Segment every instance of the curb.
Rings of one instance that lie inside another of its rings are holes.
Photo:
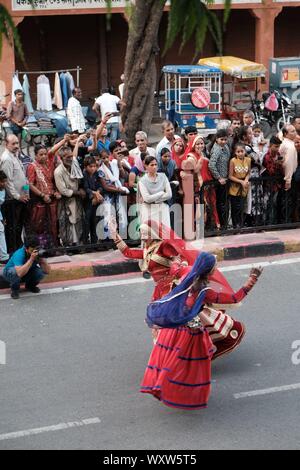
[[[118,258],[109,262],[98,260],[89,262],[69,263],[64,263],[52,265],[51,273],[47,277],[44,282],[50,283],[52,282],[67,281],[94,277],[111,276],[130,273],[140,272],[138,261]],[[295,240],[284,242],[275,239],[273,242],[261,243],[244,245],[213,249],[212,251],[217,257],[218,261],[236,260],[246,258],[251,258],[300,252],[300,241],[296,242]],[[7,289],[9,286],[0,273],[0,289]]]

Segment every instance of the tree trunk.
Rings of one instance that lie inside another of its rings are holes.
[[[129,32],[125,62],[125,87],[123,101],[126,103],[122,110],[122,120],[128,145],[134,145],[135,134],[139,129],[149,133],[153,113],[154,95],[157,74],[155,58],[159,51],[158,44],[158,33],[164,7],[166,0],[136,0],[134,9],[129,24]]]

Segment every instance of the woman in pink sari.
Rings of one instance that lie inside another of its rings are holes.
[[[204,155],[203,150],[204,152],[205,144],[203,138],[200,136],[196,136],[188,146],[185,153],[186,159],[192,161],[194,164],[195,180],[194,189],[197,194],[200,190],[200,202],[204,202],[205,206],[205,223],[207,220],[207,206],[209,206],[211,211],[213,221],[217,229],[220,229],[220,223],[216,203],[216,194],[214,186],[210,184],[205,184],[215,181],[208,167],[209,161]],[[203,200],[201,201],[201,190],[203,187]]]
[[[28,166],[27,174],[31,192],[29,222],[26,232],[33,232],[40,240],[41,245],[45,248],[49,248],[57,246],[58,242],[57,219],[57,203],[61,196],[55,186],[54,177],[54,173],[56,162],[56,157],[52,154],[47,152],[47,148],[41,145],[37,145],[34,150],[35,154],[35,161]]]

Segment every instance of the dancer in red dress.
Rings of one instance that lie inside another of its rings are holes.
[[[154,221],[148,221],[140,227],[145,245],[144,249],[130,249],[116,231],[116,224],[112,223],[110,227],[111,235],[115,241],[118,248],[126,258],[142,260],[140,266],[142,271],[149,271],[155,283],[152,300],[157,300],[166,295],[189,273],[200,251],[192,248],[190,244],[184,241],[171,229]],[[244,324],[235,320],[224,311],[229,306],[227,301],[224,306],[220,295],[215,302],[206,302],[206,306],[201,312],[201,321],[206,328],[215,346],[214,359],[232,351],[239,345],[245,333]],[[234,293],[224,276],[216,269],[209,277],[211,285],[216,292],[224,293],[232,297]],[[154,342],[160,330],[154,328],[152,331]]]
[[[182,282],[169,294],[163,298],[150,304],[147,311],[147,322],[149,326],[157,325],[161,328],[157,342],[153,348],[141,387],[141,392],[151,394],[168,406],[184,409],[200,409],[207,406],[210,393],[211,375],[211,361],[214,348],[208,332],[201,322],[201,315],[199,314],[207,302],[216,303],[220,298],[223,303],[236,303],[243,299],[255,284],[262,270],[258,269],[251,270],[249,278],[245,285],[234,294],[230,294],[214,290],[210,284],[208,277],[212,275],[216,268],[216,259],[213,255],[203,252],[198,257],[191,271]]]

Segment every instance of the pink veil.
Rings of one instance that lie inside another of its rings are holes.
[[[181,238],[169,227],[165,225],[154,220],[149,220],[143,223],[150,228],[152,235],[157,239],[159,239],[169,243],[173,247],[174,247],[182,259],[187,261],[188,265],[184,276],[191,270],[193,265],[201,251],[195,249],[190,242],[186,242]],[[210,282],[215,292],[221,293],[231,294],[235,294],[232,288],[223,274],[217,269],[209,277]]]

